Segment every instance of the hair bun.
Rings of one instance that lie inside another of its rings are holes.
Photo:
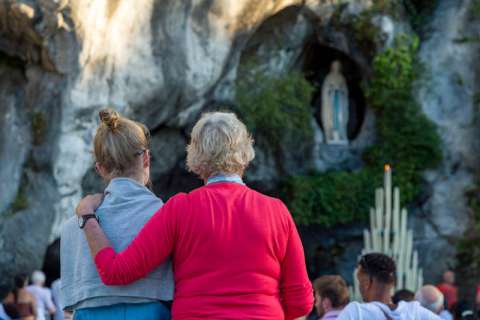
[[[109,129],[113,130],[117,128],[120,116],[117,112],[110,108],[99,111],[99,116],[102,123],[106,125]]]

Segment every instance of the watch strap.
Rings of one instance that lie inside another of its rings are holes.
[[[88,220],[92,218],[98,221],[99,223],[99,219],[97,215],[93,213],[91,214],[82,215],[82,225],[81,223],[80,227],[82,230],[85,226]]]

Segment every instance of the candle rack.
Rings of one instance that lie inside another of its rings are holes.
[[[362,255],[369,253],[376,252],[385,254],[393,258],[397,266],[396,283],[396,289],[406,289],[416,292],[423,284],[423,270],[419,268],[418,253],[413,247],[413,231],[407,229],[407,210],[400,207],[400,191],[398,187],[392,188],[392,170],[390,166],[385,165],[384,188],[378,188],[375,193],[375,208],[370,208],[370,230],[364,230],[363,236],[364,240],[364,248],[362,251]],[[354,286],[351,290],[352,300],[361,301],[358,280],[354,271]]]

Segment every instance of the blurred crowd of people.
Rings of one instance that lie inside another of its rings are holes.
[[[0,320],[12,320],[16,319],[25,320],[66,320],[71,319],[71,315],[64,313],[60,297],[60,279],[53,281],[50,288],[45,286],[46,278],[45,274],[41,271],[34,271],[31,276],[30,280],[27,274],[20,274],[15,277],[12,290],[7,295],[0,304]]]
[[[374,253],[363,256],[358,264],[357,275],[361,295],[364,303],[352,302],[346,281],[340,275],[327,275],[317,278],[313,283],[315,298],[315,309],[307,320],[401,320],[405,319],[430,320],[440,319],[445,320],[475,320],[480,318],[471,305],[458,299],[458,289],[455,283],[455,274],[451,271],[446,271],[440,284],[434,285],[425,285],[415,292],[405,289],[399,290],[392,294],[395,283],[396,266],[394,261],[386,255]],[[42,271],[34,271],[31,276],[31,282],[26,274],[20,274],[15,277],[12,289],[0,304],[0,320],[65,320],[72,319],[72,314],[63,311],[63,307],[60,296],[60,279],[53,281],[50,288],[45,286],[46,277]]]
[[[473,320],[480,319],[480,316],[473,305],[458,299],[458,289],[455,283],[455,273],[447,270],[443,275],[442,282],[436,285],[426,284],[416,292],[404,289],[397,291],[392,295],[395,284],[395,264],[393,260],[383,254],[371,254],[362,257],[357,270],[357,276],[359,283],[361,295],[364,303],[350,302],[350,293],[345,281],[340,275],[326,275],[314,280],[315,302],[315,309],[308,319],[313,320],[342,320],[353,319],[357,320],[368,319],[395,320],[406,319],[431,320],[435,319],[450,320]],[[476,301],[480,295],[478,291]]]

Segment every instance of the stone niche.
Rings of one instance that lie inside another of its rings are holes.
[[[322,87],[326,78],[330,71],[332,63],[336,61],[340,62],[342,67],[341,73],[345,79],[348,90],[348,98],[349,112],[347,130],[347,136],[349,141],[355,140],[362,128],[365,117],[366,109],[365,98],[361,86],[364,72],[354,60],[346,54],[339,50],[322,44],[315,37],[306,43],[303,55],[303,70],[307,78],[310,82],[314,83],[317,88],[313,98],[313,104],[315,119],[325,135],[325,128],[323,128],[322,109]]]
[[[241,78],[253,66],[274,76],[279,76],[292,71],[300,71],[315,88],[311,103],[312,113],[311,121],[314,133],[312,139],[291,144],[287,141],[282,142],[285,149],[279,153],[274,151],[268,143],[257,137],[257,157],[247,175],[249,182],[269,190],[275,189],[278,182],[278,177],[295,174],[306,174],[312,171],[341,170],[356,170],[362,165],[361,154],[365,146],[369,145],[374,137],[373,114],[368,112],[361,84],[365,81],[368,74],[368,65],[366,57],[342,26],[332,27],[327,20],[321,21],[315,13],[306,7],[290,6],[267,18],[252,34],[246,41],[240,55],[236,78]],[[330,145],[325,142],[325,131],[322,124],[322,86],[334,61],[340,61],[348,92],[349,115],[346,129],[349,143],[342,145]],[[291,152],[292,148],[297,152]]]

